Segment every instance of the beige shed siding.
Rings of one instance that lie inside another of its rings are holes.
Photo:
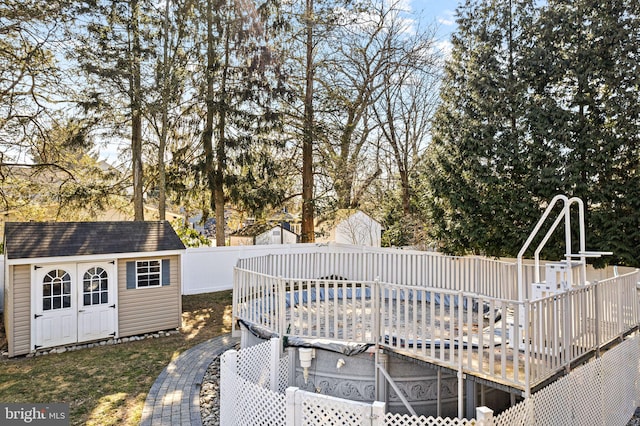
[[[31,265],[16,265],[11,267],[9,279],[10,281],[10,292],[6,295],[10,298],[8,309],[10,310],[7,334],[12,336],[9,347],[9,356],[15,356],[28,353],[30,350],[31,326],[30,320],[31,316]]]
[[[181,276],[179,255],[172,256],[118,259],[118,300],[119,336],[124,337],[144,333],[180,327],[181,323]],[[149,259],[166,259],[170,259],[170,285],[152,288],[132,289],[126,289],[126,262]]]

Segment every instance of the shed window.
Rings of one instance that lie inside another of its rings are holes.
[[[43,279],[42,288],[43,291],[42,296],[43,311],[62,309],[71,307],[71,278],[68,272],[60,269],[56,269],[47,273]]]
[[[137,288],[158,287],[162,285],[161,281],[162,273],[160,260],[146,260],[144,261],[136,261],[136,282]]]
[[[83,302],[84,306],[88,306],[108,303],[108,273],[102,268],[98,267],[94,267],[85,272],[83,279]]]

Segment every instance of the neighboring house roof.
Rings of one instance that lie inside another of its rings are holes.
[[[240,229],[232,234],[231,235],[235,237],[252,237],[260,235],[271,230],[275,228],[280,228],[290,232],[292,232],[283,228],[279,225],[277,225],[266,223],[256,223],[254,224],[248,225]]]
[[[271,223],[276,222],[289,222],[293,223],[301,221],[300,220],[299,216],[286,211],[282,211],[274,214],[267,219],[267,221]]]
[[[132,221],[130,222],[9,222],[5,224],[5,254],[8,259],[39,258],[50,257],[120,253],[150,252],[186,249],[184,245],[169,223],[165,221]]]

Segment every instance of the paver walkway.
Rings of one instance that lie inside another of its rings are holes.
[[[232,338],[230,334],[225,334],[202,343],[182,353],[165,368],[153,384],[146,399],[142,413],[141,426],[162,425],[202,425],[199,403],[200,387],[206,371],[212,360],[237,343],[239,339]]]

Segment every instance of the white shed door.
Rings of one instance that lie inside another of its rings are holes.
[[[53,266],[36,266],[34,286],[34,315],[32,319],[34,343],[34,348],[62,345],[77,342],[77,311],[74,284],[76,280],[76,264],[62,264]]]
[[[114,287],[115,283],[114,274],[114,265],[110,263],[87,263],[78,265],[78,342],[104,338],[115,335],[116,327],[116,305]]]
[[[117,328],[115,265],[110,262],[97,262],[95,263],[63,264],[35,266],[34,293],[32,327],[33,349],[64,345],[115,336]]]

